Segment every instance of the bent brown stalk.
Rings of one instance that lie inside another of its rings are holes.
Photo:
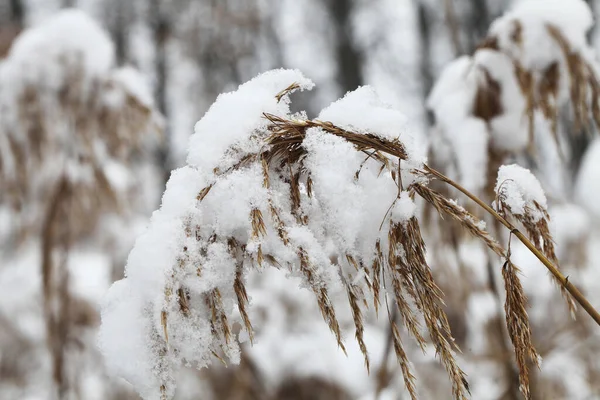
[[[501,216],[491,207],[459,184],[438,171],[430,167],[425,165],[424,168],[426,172],[434,176],[441,181],[455,188],[464,194],[481,207],[503,225],[510,230],[512,234],[516,237],[532,252],[563,286],[593,319],[600,327],[600,314],[574,284],[570,282],[550,260],[532,244],[528,238],[522,233],[511,223]]]

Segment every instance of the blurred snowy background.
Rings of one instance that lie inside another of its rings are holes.
[[[600,305],[600,145],[595,127],[576,135],[575,115],[562,113],[557,147],[548,129],[536,129],[536,156],[524,149],[522,136],[510,135],[498,140],[481,149],[476,132],[438,117],[445,87],[426,102],[444,67],[453,59],[472,53],[486,36],[491,23],[513,5],[511,1],[495,0],[0,0],[0,315],[0,399],[139,399],[128,383],[109,374],[97,347],[100,301],[113,281],[122,278],[127,255],[158,203],[171,170],[184,164],[188,140],[196,124],[220,92],[230,91],[261,72],[278,67],[297,68],[316,83],[316,90],[293,96],[293,107],[312,116],[348,91],[366,84],[373,86],[383,99],[407,115],[410,127],[430,149],[431,158],[455,177],[479,182],[474,189],[482,193],[496,182],[482,165],[504,156],[533,170],[546,190],[558,253],[565,273],[578,284],[596,307]],[[367,374],[359,348],[352,340],[352,314],[340,315],[348,340],[348,357],[342,353],[321,318],[313,295],[279,270],[266,269],[249,280],[252,319],[257,328],[255,346],[244,345],[241,365],[182,372],[176,399],[407,399],[391,344],[388,319],[369,317],[364,339],[371,352],[371,375]],[[512,346],[504,330],[499,263],[490,263],[484,249],[447,224],[434,221],[426,239],[433,271],[446,296],[447,310],[455,337],[463,352],[458,358],[469,377],[473,399],[520,399]],[[544,360],[541,371],[533,371],[533,399],[600,399],[600,333],[584,313],[574,322],[540,264],[516,245],[512,249],[523,272],[523,283],[530,300],[534,342]],[[421,399],[449,399],[450,383],[431,351],[425,355],[411,342],[407,344],[410,359],[415,365]],[[583,1],[563,0],[564,16],[575,29],[586,29],[586,20],[568,12]],[[595,24],[586,34],[594,49],[600,42]],[[587,0],[593,16],[600,1]],[[465,161],[452,167],[453,156]]]

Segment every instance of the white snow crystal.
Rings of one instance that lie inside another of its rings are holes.
[[[395,222],[399,222],[403,223],[406,222],[415,216],[416,209],[416,205],[410,197],[408,192],[403,191],[400,196],[396,202],[392,211],[392,220]]]

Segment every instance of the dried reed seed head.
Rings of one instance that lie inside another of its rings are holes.
[[[250,218],[252,227],[252,238],[255,239],[266,236],[267,233],[263,218],[262,213],[258,208],[251,209],[251,214]]]
[[[244,283],[243,276],[243,262],[238,262],[234,284],[234,290],[237,298],[238,308],[241,316],[244,323],[245,329],[249,336],[252,345],[254,341],[254,333],[252,325],[248,314],[246,308],[249,302],[247,291]]]
[[[130,201],[121,201],[131,198],[134,187],[125,191],[115,189],[105,174],[104,160],[97,157],[99,145],[104,146],[105,156],[126,164],[133,162],[131,156],[144,151],[143,135],[157,133],[161,130],[156,113],[127,92],[126,88],[111,76],[91,79],[85,76],[80,58],[75,57],[62,64],[64,81],[55,93],[31,83],[18,85],[13,101],[4,114],[7,120],[13,115],[14,121],[3,123],[0,132],[0,140],[5,139],[10,157],[0,157],[0,184],[4,189],[0,199],[18,210],[20,204],[32,204],[35,200],[49,197],[60,176],[48,176],[45,180],[35,179],[41,170],[52,171],[68,177],[66,173],[57,168],[48,168],[49,163],[55,165],[59,156],[90,171],[91,179],[73,181],[71,205],[68,221],[74,237],[84,237],[92,233],[101,215],[107,212],[124,213]],[[114,92],[122,94],[123,101],[120,107],[114,107],[105,100]],[[33,219],[27,218],[28,227],[24,228],[23,237],[37,233],[39,227],[31,223]],[[66,130],[56,121],[71,121]],[[9,173],[12,169],[16,174]]]
[[[546,28],[549,34],[559,46],[565,59],[568,71],[570,84],[569,85],[571,101],[571,105],[575,116],[575,134],[579,133],[581,129],[587,129],[589,126],[589,120],[590,108],[594,106],[589,104],[589,96],[588,89],[591,93],[592,103],[597,100],[598,94],[597,87],[589,83],[597,82],[595,71],[582,56],[582,55],[572,49],[568,40],[563,34],[558,27],[547,23]]]
[[[353,254],[345,254],[347,263],[357,270],[363,269],[371,277],[366,284],[371,289],[376,310],[378,309],[382,278],[387,275],[391,277],[395,303],[409,332],[423,349],[426,343],[420,332],[418,313],[422,316],[436,351],[452,382],[454,399],[464,399],[469,391],[466,375],[457,365],[454,354],[458,349],[451,334],[447,316],[444,311],[443,294],[435,282],[425,256],[425,246],[417,219],[413,217],[406,222],[391,224],[389,229],[387,254],[383,253],[381,241],[377,241],[370,271],[365,268],[363,258]],[[296,215],[298,224],[306,223],[304,216],[300,215],[302,197],[299,189],[301,181],[306,182],[307,192],[312,193],[310,173],[303,165],[306,150],[302,145],[307,127],[318,127],[329,133],[343,138],[353,144],[356,150],[381,163],[382,167],[396,173],[397,164],[389,162],[389,156],[406,157],[401,143],[347,131],[331,124],[318,121],[294,121],[270,115],[264,115],[270,122],[267,144],[260,153],[244,156],[239,163],[226,170],[214,172],[222,175],[233,169],[260,162],[262,166],[265,188],[270,186],[269,175],[273,173],[289,187],[290,209],[285,211]],[[468,231],[481,239],[499,255],[505,256],[504,250],[481,226],[479,220],[455,203],[422,184],[413,184],[409,188],[411,198],[418,193],[442,215],[449,215]],[[345,350],[334,307],[329,297],[328,288],[318,277],[318,269],[312,264],[309,253],[299,246],[296,250],[300,271],[315,295],[322,315],[343,351]],[[235,279],[233,284],[242,320],[252,339],[252,326],[247,313],[248,298],[243,279],[243,261],[246,249],[233,238],[228,238],[227,243],[233,258],[238,260]],[[355,335],[366,364],[370,368],[367,349],[364,340],[364,319],[359,301],[367,299],[358,285],[347,284],[346,289],[356,331]],[[231,331],[223,306],[219,290],[215,289],[205,297],[210,312],[212,333],[229,343]],[[399,331],[394,321],[392,325],[394,346],[404,377],[406,386],[412,397],[416,396],[414,381],[406,355],[401,345]],[[520,284],[512,275],[507,277],[512,296],[507,304],[513,326],[523,320],[523,310],[517,307],[522,296],[518,289]],[[268,201],[272,224],[285,246],[291,246],[280,212],[269,195]],[[250,217],[253,239],[266,236],[266,226],[261,210],[253,208]],[[268,260],[270,264],[279,265],[278,259],[263,253],[260,245],[258,258]],[[198,200],[202,200],[210,190],[211,185],[199,193]],[[219,239],[213,234],[207,242],[212,243]]]
[[[394,224],[390,229],[390,254],[395,260],[399,259],[405,261],[399,265],[404,268],[399,269],[406,277],[402,282],[408,286],[407,291],[411,296],[417,307],[422,314],[431,339],[438,355],[450,377],[453,389],[454,399],[465,399],[469,389],[465,374],[460,368],[455,360],[454,353],[458,348],[452,337],[447,317],[443,309],[442,292],[434,281],[430,270],[425,258],[425,248],[417,219],[413,216],[409,221],[403,224]],[[401,244],[403,252],[396,253]]]
[[[529,363],[531,363],[539,368],[539,357],[533,345],[530,325],[526,309],[527,305],[527,300],[517,274],[519,269],[513,265],[511,261],[507,259],[502,269],[502,273],[504,280],[506,295],[505,306],[506,322],[510,339],[514,346],[516,359],[519,370],[519,375],[520,389],[526,399],[531,399],[531,394],[529,384]]]
[[[525,100],[525,112],[528,122],[529,141],[528,150],[533,155],[535,151],[533,146],[534,130],[534,113],[538,109],[550,124],[550,130],[556,145],[563,157],[558,137],[558,124],[559,110],[557,106],[560,79],[563,79],[559,62],[553,62],[541,72],[540,76],[536,80],[536,73],[524,68],[521,63],[508,52],[500,47],[496,37],[486,37],[475,50],[486,49],[502,52],[511,57],[514,67],[514,72]],[[600,126],[600,105],[598,99],[600,95],[600,86],[594,69],[579,52],[574,51],[571,45],[559,28],[551,24],[546,24],[546,29],[550,37],[557,43],[563,54],[569,80],[570,102],[574,114],[575,124],[574,134],[579,134],[582,130],[588,132],[590,127],[590,115],[596,126]],[[474,100],[472,114],[477,117],[487,121],[503,113],[500,96],[502,88],[499,83],[493,80],[486,69],[482,68],[484,76],[482,83],[478,86]],[[519,20],[513,20],[510,39],[520,47],[523,43],[523,26]]]

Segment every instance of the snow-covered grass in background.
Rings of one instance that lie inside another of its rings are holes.
[[[76,392],[88,399],[116,396],[123,387],[114,383],[108,384],[96,347],[95,331],[98,321],[99,302],[116,276],[120,275],[122,261],[155,201],[157,178],[147,153],[157,140],[161,119],[155,110],[151,90],[139,72],[131,67],[116,68],[113,44],[107,32],[82,11],[73,9],[60,12],[17,37],[8,54],[0,63],[0,213],[0,291],[8,297],[8,305],[0,310],[2,345],[21,353],[17,359],[12,352],[0,357],[1,369],[9,368],[15,377],[0,380],[0,396],[11,398],[49,398],[74,396]],[[20,289],[20,299],[13,298],[15,287]]]
[[[451,170],[466,187],[480,193],[484,192],[486,181],[499,166],[498,161],[510,154],[517,156],[527,152],[540,159],[541,166],[560,165],[560,155],[569,151],[559,139],[561,135],[577,135],[579,129],[590,129],[590,120],[600,118],[594,98],[600,95],[595,53],[585,36],[592,23],[592,16],[589,7],[583,0],[563,1],[528,0],[515,3],[514,8],[493,23],[484,42],[477,48],[472,56],[461,56],[446,67],[437,81],[428,99],[428,106],[435,114],[437,134],[432,142],[434,158]],[[563,129],[558,117],[564,117],[566,108],[572,110],[575,121],[573,129]],[[542,178],[554,183],[560,180],[544,174]],[[545,150],[532,154],[536,144]],[[553,140],[557,149],[545,149]]]

